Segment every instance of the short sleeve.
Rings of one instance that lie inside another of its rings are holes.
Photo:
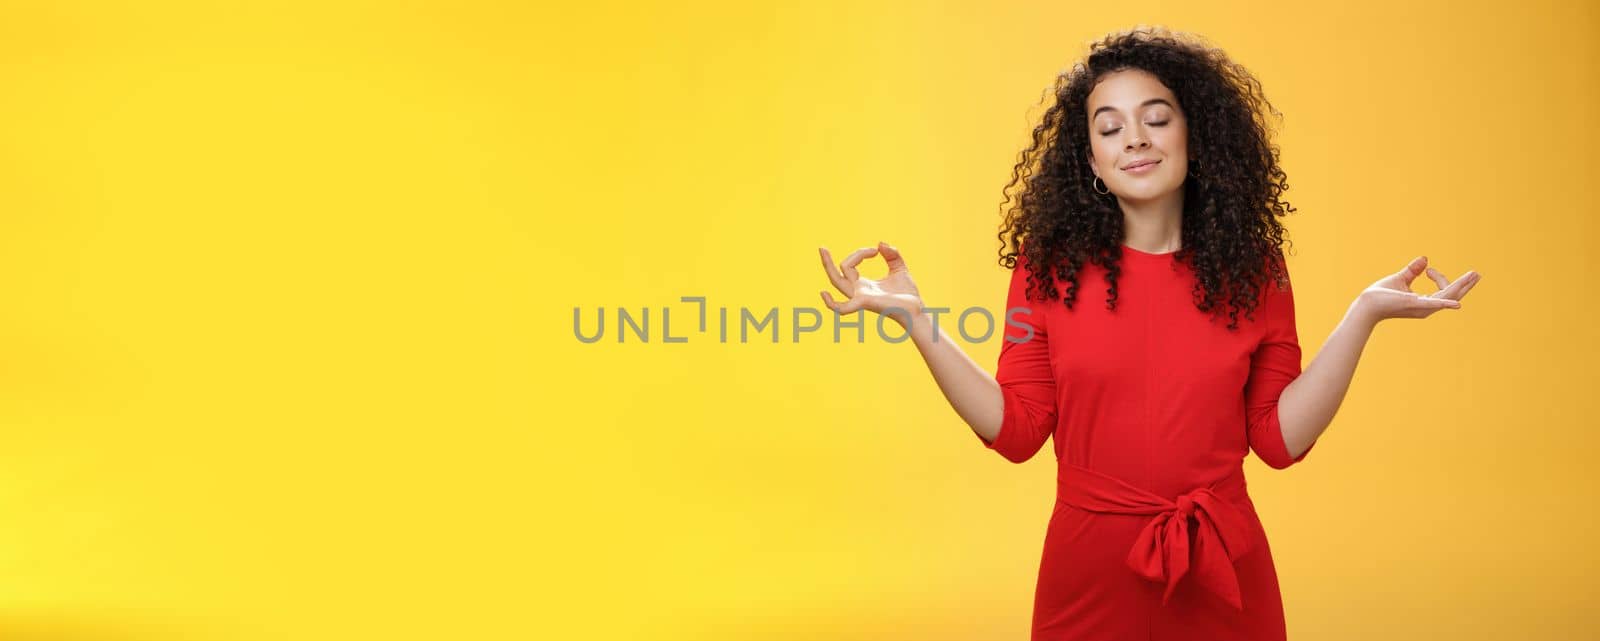
[[[1297,457],[1290,458],[1279,418],[1279,401],[1284,389],[1302,373],[1302,353],[1297,336],[1292,284],[1288,281],[1286,265],[1280,253],[1275,259],[1284,267],[1285,281],[1281,286],[1270,279],[1264,287],[1257,310],[1264,324],[1263,337],[1251,356],[1251,368],[1245,391],[1246,425],[1249,446],[1263,462],[1275,469],[1283,469],[1303,460],[1314,446],[1315,442]]]
[[[1005,330],[995,377],[1000,387],[1003,400],[1003,418],[999,433],[992,443],[973,432],[985,446],[1015,463],[1022,463],[1034,456],[1054,431],[1057,417],[1055,381],[1049,358],[1048,338],[1043,306],[1027,300],[1025,296],[1029,271],[1025,258],[1020,256],[1011,276],[1004,315]]]

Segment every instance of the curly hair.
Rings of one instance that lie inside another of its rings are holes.
[[[1118,32],[1090,45],[1088,57],[1057,77],[1052,90],[1056,99],[1033,130],[1031,145],[1020,154],[1005,191],[1004,218],[999,231],[1001,265],[1014,270],[1021,255],[1029,266],[1028,298],[1058,299],[1057,279],[1068,283],[1064,303],[1071,309],[1078,295],[1078,276],[1086,260],[1105,268],[1108,309],[1115,309],[1123,248],[1124,221],[1114,195],[1103,195],[1089,187],[1094,176],[1085,154],[1090,146],[1087,98],[1102,76],[1129,68],[1151,73],[1175,95],[1188,122],[1189,175],[1185,178],[1180,248],[1174,260],[1187,260],[1197,276],[1193,292],[1196,307],[1215,316],[1228,307],[1229,331],[1237,329],[1240,313],[1250,318],[1269,276],[1281,289],[1289,284],[1283,260],[1284,226],[1276,219],[1296,210],[1279,196],[1289,187],[1278,161],[1278,148],[1270,144],[1268,114],[1282,118],[1266,98],[1256,77],[1198,36],[1157,27]]]

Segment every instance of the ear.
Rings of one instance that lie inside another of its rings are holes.
[[[1092,149],[1086,155],[1087,162],[1095,176],[1099,177],[1098,169],[1097,169]]]

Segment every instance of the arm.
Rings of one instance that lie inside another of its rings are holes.
[[[1288,455],[1293,459],[1302,457],[1331,423],[1346,394],[1362,352],[1375,327],[1375,321],[1359,313],[1353,304],[1306,370],[1284,389],[1279,401],[1281,428]]]
[[[935,329],[932,317],[924,311],[917,310],[907,330],[940,390],[956,412],[985,443],[993,441],[999,433],[1003,415],[1003,397],[1000,386],[994,378],[961,349],[942,327]],[[898,316],[890,316],[905,325]]]
[[[993,450],[1014,463],[1025,462],[1037,453],[1054,431],[1056,420],[1056,388],[1050,364],[1045,324],[1040,312],[1028,303],[1025,296],[1028,273],[1025,260],[1019,257],[1019,263],[1012,273],[1007,298],[1006,312],[999,322],[1004,323],[1003,341],[995,376],[991,377],[960,349],[941,328],[936,329],[926,313],[915,314],[908,330],[945,397],[974,431],[986,448]],[[1009,310],[1019,310],[1014,316]]]
[[[1301,371],[1302,354],[1297,335],[1292,282],[1285,282],[1281,289],[1276,283],[1269,282],[1263,287],[1256,312],[1263,324],[1262,338],[1251,356],[1250,374],[1245,389],[1246,431],[1250,449],[1271,468],[1282,469],[1302,461],[1327,423],[1314,426],[1315,432],[1308,432],[1310,420],[1306,418],[1306,392],[1323,400],[1322,394],[1330,391],[1337,395],[1332,402],[1335,409],[1348,383],[1349,373],[1345,373],[1345,383],[1334,390],[1318,382],[1337,375],[1329,365],[1333,360],[1319,358],[1314,370]],[[1284,266],[1281,255],[1275,258],[1280,266]],[[1301,384],[1310,374],[1309,383]],[[1353,357],[1348,365],[1353,369]]]
[[[1292,377],[1278,397],[1276,414],[1285,449],[1278,463],[1292,464],[1303,458],[1331,423],[1347,392],[1365,345],[1379,322],[1387,318],[1424,318],[1441,309],[1460,309],[1460,299],[1479,281],[1480,275],[1470,271],[1452,283],[1436,270],[1427,267],[1427,258],[1419,256],[1399,272],[1378,281],[1364,291],[1350,306],[1311,364],[1297,377]],[[1269,316],[1266,346],[1275,341],[1279,344],[1294,337],[1292,289],[1268,295],[1275,300],[1267,305]],[[1425,272],[1441,289],[1433,294],[1424,296],[1410,292],[1410,283]],[[1297,348],[1293,359],[1299,360]]]
[[[1015,321],[1006,325],[1005,335],[1011,338],[1002,345],[999,366],[994,377],[976,364],[942,328],[935,328],[934,318],[927,311],[898,250],[882,242],[875,248],[864,248],[850,255],[843,263],[835,267],[826,249],[821,250],[824,267],[835,287],[851,297],[844,303],[835,302],[827,292],[822,293],[823,302],[836,313],[847,314],[863,309],[888,314],[908,332],[945,398],[986,447],[1019,464],[1036,453],[1055,428],[1054,385],[1050,372],[1042,320],[1035,315],[1018,313]],[[864,258],[881,254],[889,265],[889,274],[882,280],[862,279],[855,268]],[[1021,260],[1012,275],[1007,308],[1028,307],[1023,298],[1027,272]]]

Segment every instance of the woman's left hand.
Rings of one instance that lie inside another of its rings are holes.
[[[1460,309],[1460,301],[1482,277],[1477,273],[1470,270],[1451,283],[1440,271],[1427,266],[1427,256],[1419,256],[1403,269],[1374,283],[1360,294],[1353,306],[1353,310],[1368,318],[1373,323],[1389,318],[1425,318],[1442,309]],[[1424,272],[1440,287],[1438,291],[1425,295],[1412,292],[1409,285]]]

